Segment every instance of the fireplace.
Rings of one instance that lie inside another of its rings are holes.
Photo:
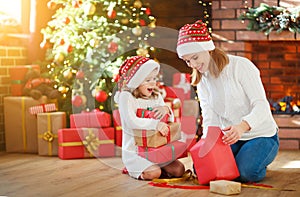
[[[266,91],[267,99],[268,97],[272,108],[273,113],[290,113],[292,114],[299,113],[300,87],[300,57],[299,53],[300,49],[300,41],[245,41],[245,52],[247,57],[252,60],[259,69],[261,74],[262,80]]]

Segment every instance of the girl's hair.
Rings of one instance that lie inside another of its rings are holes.
[[[214,50],[210,51],[209,52],[211,57],[208,68],[211,75],[217,78],[220,74],[224,68],[229,62],[229,59],[226,53],[221,49],[216,47]],[[193,69],[193,71],[191,75],[191,85],[196,86],[200,81],[202,77],[202,75],[197,69]]]

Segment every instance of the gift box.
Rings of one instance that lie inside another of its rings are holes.
[[[180,122],[180,120],[182,112],[181,101],[178,99],[171,98],[167,97],[169,98],[165,98],[165,105],[167,106],[173,111],[174,119],[175,122]]]
[[[29,108],[39,104],[39,102],[30,97],[12,97],[4,97],[4,115],[5,135],[6,151],[9,152],[38,153],[37,130],[37,120],[36,116],[29,114]]]
[[[70,115],[70,127],[73,128],[98,128],[111,127],[111,116],[109,113],[101,111],[95,111],[91,112],[84,112]]]
[[[35,115],[39,113],[50,112],[58,111],[57,110],[57,108],[55,103],[50,103],[48,104],[42,104],[35,106],[29,108],[29,112],[30,114]]]
[[[24,79],[25,79],[26,74],[30,69],[34,69],[40,72],[40,66],[38,65],[22,65],[18,66],[12,67],[9,68],[9,72],[11,83],[11,95],[14,96],[21,96],[22,94],[25,83]]]
[[[113,110],[113,122],[115,130],[115,143],[116,145],[121,147],[122,145],[122,131],[121,120],[119,110]]]
[[[193,117],[198,118],[200,114],[200,109],[199,102],[196,100],[185,100],[183,101],[182,110],[182,116],[195,116]]]
[[[160,132],[156,130],[133,130],[135,142],[137,146],[149,147],[153,147],[155,148],[166,144],[180,139],[181,137],[181,132],[180,123],[175,123],[168,123],[169,127],[169,134],[166,136],[162,136]]]
[[[58,155],[60,159],[77,159],[81,158],[102,157],[110,157],[115,156],[114,133],[114,127],[108,127],[106,128],[66,128],[58,130]]]
[[[155,119],[154,116],[154,111],[152,111],[152,108],[144,109],[138,108],[136,113],[138,117],[145,118],[150,118]],[[169,116],[170,118],[169,114],[167,114],[159,120],[162,122],[168,123],[169,121]]]
[[[54,112],[50,113],[41,113],[37,114],[37,120],[38,142],[38,154],[40,155],[57,156],[58,154],[58,136],[57,134],[59,129],[65,128],[66,126],[66,113],[64,112]]]
[[[208,132],[206,138],[199,140],[190,150],[191,156],[193,161],[199,184],[207,184],[211,181],[218,180],[232,180],[238,177],[239,173],[230,145],[224,144],[222,140],[223,134],[220,128],[213,126],[208,126]]]
[[[182,89],[183,91],[184,97],[182,98],[186,99],[190,99],[191,97],[191,87],[190,78],[190,74],[184,73],[174,73],[173,76],[173,87]]]
[[[157,148],[153,148],[138,146],[138,155],[139,155],[144,158],[155,163],[162,163],[171,162],[177,159],[182,157],[182,154],[185,154],[186,148],[186,144],[182,142],[178,141],[173,141],[175,142],[172,142],[163,146]]]

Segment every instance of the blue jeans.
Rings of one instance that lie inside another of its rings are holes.
[[[267,166],[274,160],[278,152],[279,146],[279,141],[277,133],[271,137],[261,137],[245,141],[239,141],[232,145],[231,146],[240,174],[240,177],[237,178],[236,181],[245,182],[257,182],[262,180],[266,175]]]

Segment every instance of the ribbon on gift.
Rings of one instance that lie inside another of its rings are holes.
[[[166,144],[165,146],[170,146],[171,147],[172,157],[171,161],[174,161],[176,157],[175,153],[175,149],[174,145],[170,144]],[[145,147],[145,152],[144,150],[145,154],[145,157],[148,161],[149,159],[149,154],[148,147]],[[157,151],[161,151],[159,150],[154,150]]]
[[[122,129],[122,127],[121,126],[117,126],[114,128],[118,131],[121,131]]]
[[[95,134],[91,128],[88,128],[88,135],[86,135],[82,141],[76,142],[65,142],[59,143],[59,146],[63,147],[78,146],[84,146],[88,152],[90,157],[93,157],[93,152],[97,150],[98,149],[100,145],[105,144],[110,144],[114,143],[114,140],[99,140],[97,136]]]
[[[147,141],[147,130],[142,130],[142,139],[143,147],[147,147],[148,146]],[[171,135],[170,126],[168,126],[168,134],[166,135],[167,143],[170,143],[171,141]]]
[[[38,137],[43,139],[44,140],[48,143],[48,155],[51,156],[52,156],[53,153],[52,150],[53,149],[52,144],[53,140],[58,137],[57,134],[53,134],[51,126],[52,126],[51,119],[51,115],[49,112],[47,115],[47,131],[41,134],[40,133]]]

